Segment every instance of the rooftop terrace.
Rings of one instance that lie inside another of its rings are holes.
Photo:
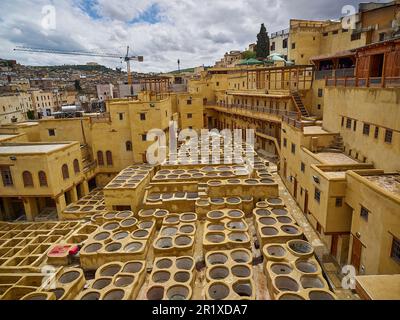
[[[25,154],[45,154],[60,150],[69,145],[68,143],[56,143],[54,144],[22,144],[8,145],[0,146],[0,154],[6,155]]]
[[[383,175],[377,175],[365,176],[366,179],[375,184],[379,187],[395,195],[400,196],[400,174],[385,174]]]
[[[321,153],[316,153],[316,156],[323,162],[327,164],[346,165],[360,163],[343,153],[325,152],[319,152]]]

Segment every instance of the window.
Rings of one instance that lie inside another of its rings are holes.
[[[296,43],[292,43],[292,48],[293,50],[296,49]]]
[[[80,172],[80,168],[78,159],[76,159],[73,161],[74,173],[76,174]]]
[[[285,138],[284,137],[283,142],[284,147],[287,147],[287,139]]]
[[[46,173],[43,171],[39,171],[38,175],[39,183],[41,187],[47,187],[48,185]]]
[[[296,145],[292,143],[291,146],[291,151],[294,155],[296,150]]]
[[[219,86],[219,82],[216,82],[216,86]]]
[[[111,151],[107,151],[106,154],[106,161],[108,166],[112,166],[113,164],[112,153]]]
[[[10,169],[9,167],[2,167],[1,169],[1,173],[4,187],[14,186],[13,185],[13,181]]]
[[[64,180],[68,179],[69,177],[69,170],[67,164],[64,164],[62,167],[62,175]]]
[[[145,134],[140,135],[142,136],[142,141],[147,141],[147,135]]]
[[[391,143],[392,141],[393,135],[393,131],[388,129],[386,129],[385,136],[385,142],[387,143]]]
[[[271,51],[275,51],[275,42],[272,42],[271,47]]]
[[[357,122],[355,119],[353,126],[353,131],[356,131],[357,127]]]
[[[380,33],[379,36],[379,41],[384,41],[385,39],[385,33]]]
[[[123,120],[124,118],[124,114],[123,113],[119,113],[119,120]]]
[[[351,129],[352,120],[351,119],[347,119],[346,124],[346,128]]]
[[[362,218],[366,221],[368,221],[369,215],[369,210],[361,206],[360,214],[361,218]]]
[[[187,100],[187,105],[192,105],[192,100],[190,99],[191,100]]]
[[[288,39],[284,39],[282,45],[282,46],[285,50],[288,46]],[[287,60],[286,58],[285,60]]]
[[[363,129],[363,134],[369,136],[370,130],[370,125],[368,124],[364,124]]]
[[[51,136],[55,136],[55,129],[48,129],[48,135]]]
[[[102,151],[98,151],[97,154],[98,165],[100,166],[104,166],[104,160],[103,153]]]
[[[319,189],[315,188],[314,199],[319,203],[320,203],[321,197],[321,191]]]
[[[331,33],[334,35],[338,34],[338,30],[335,30]]]
[[[31,173],[28,171],[24,171],[22,175],[23,179],[24,187],[32,187],[34,186],[33,182],[33,178]]]
[[[342,33],[344,33],[348,32],[348,29],[342,29]]]
[[[343,117],[342,116],[341,124],[342,128],[344,126],[344,122],[345,118]]]
[[[400,263],[400,240],[398,238],[394,237],[393,238],[393,239],[391,251],[391,258],[395,260],[398,263]]]
[[[323,33],[323,36],[326,37],[328,36],[328,32]]]
[[[351,41],[353,41],[360,40],[361,38],[361,33],[353,33],[351,36]]]
[[[318,97],[323,97],[323,89],[319,88],[321,89],[318,89]]]
[[[317,107],[318,110],[321,110],[321,104],[318,104]]]
[[[188,113],[187,116],[188,119],[192,119],[192,116],[194,116],[190,113]]]
[[[144,113],[140,113],[140,120],[142,121],[146,120],[146,114]]]
[[[378,139],[379,135],[379,127],[375,127],[375,131],[374,136],[375,139]]]
[[[337,207],[342,207],[343,205],[343,198],[336,198],[335,205]]]
[[[305,165],[302,161],[301,163],[301,170],[304,174],[305,170]]]
[[[132,151],[133,150],[132,146],[132,142],[130,141],[126,141],[126,151]]]

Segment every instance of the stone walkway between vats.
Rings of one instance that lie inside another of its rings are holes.
[[[349,290],[343,289],[341,286],[341,268],[335,260],[330,256],[329,251],[325,244],[323,243],[318,235],[306,218],[294,199],[288,191],[277,171],[277,166],[271,162],[269,169],[279,186],[279,190],[280,196],[284,201],[289,210],[289,211],[297,222],[303,229],[304,234],[308,241],[313,245],[317,258],[322,264],[322,268],[327,276],[332,287],[339,299],[344,300],[357,300],[359,299],[358,295]]]

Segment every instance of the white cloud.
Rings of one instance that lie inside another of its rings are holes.
[[[144,55],[146,61],[142,64],[134,63],[134,69],[142,72],[172,70],[177,68],[177,59],[181,59],[181,68],[190,67],[203,64],[210,65],[222,57],[225,52],[231,50],[244,50],[250,42],[255,42],[260,26],[263,21],[270,32],[287,28],[290,18],[317,19],[336,18],[340,16],[343,5],[360,2],[355,0],[206,0],[123,0],[115,1],[97,0],[89,12],[84,0],[59,0],[54,3],[57,10],[57,30],[43,32],[41,25],[41,8],[52,2],[48,0],[1,0],[0,5],[0,12],[8,12],[0,18],[0,57],[16,59],[21,63],[33,65],[98,62],[114,68],[121,65],[119,60],[98,58],[19,53],[11,51],[15,46],[20,45],[71,50],[93,50],[108,49],[122,54],[127,44],[134,48],[134,53]],[[143,16],[152,6],[158,9],[156,23],[141,21],[132,24],[128,22]]]

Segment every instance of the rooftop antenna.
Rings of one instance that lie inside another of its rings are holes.
[[[180,74],[180,59],[177,60],[178,66],[178,71]]]

